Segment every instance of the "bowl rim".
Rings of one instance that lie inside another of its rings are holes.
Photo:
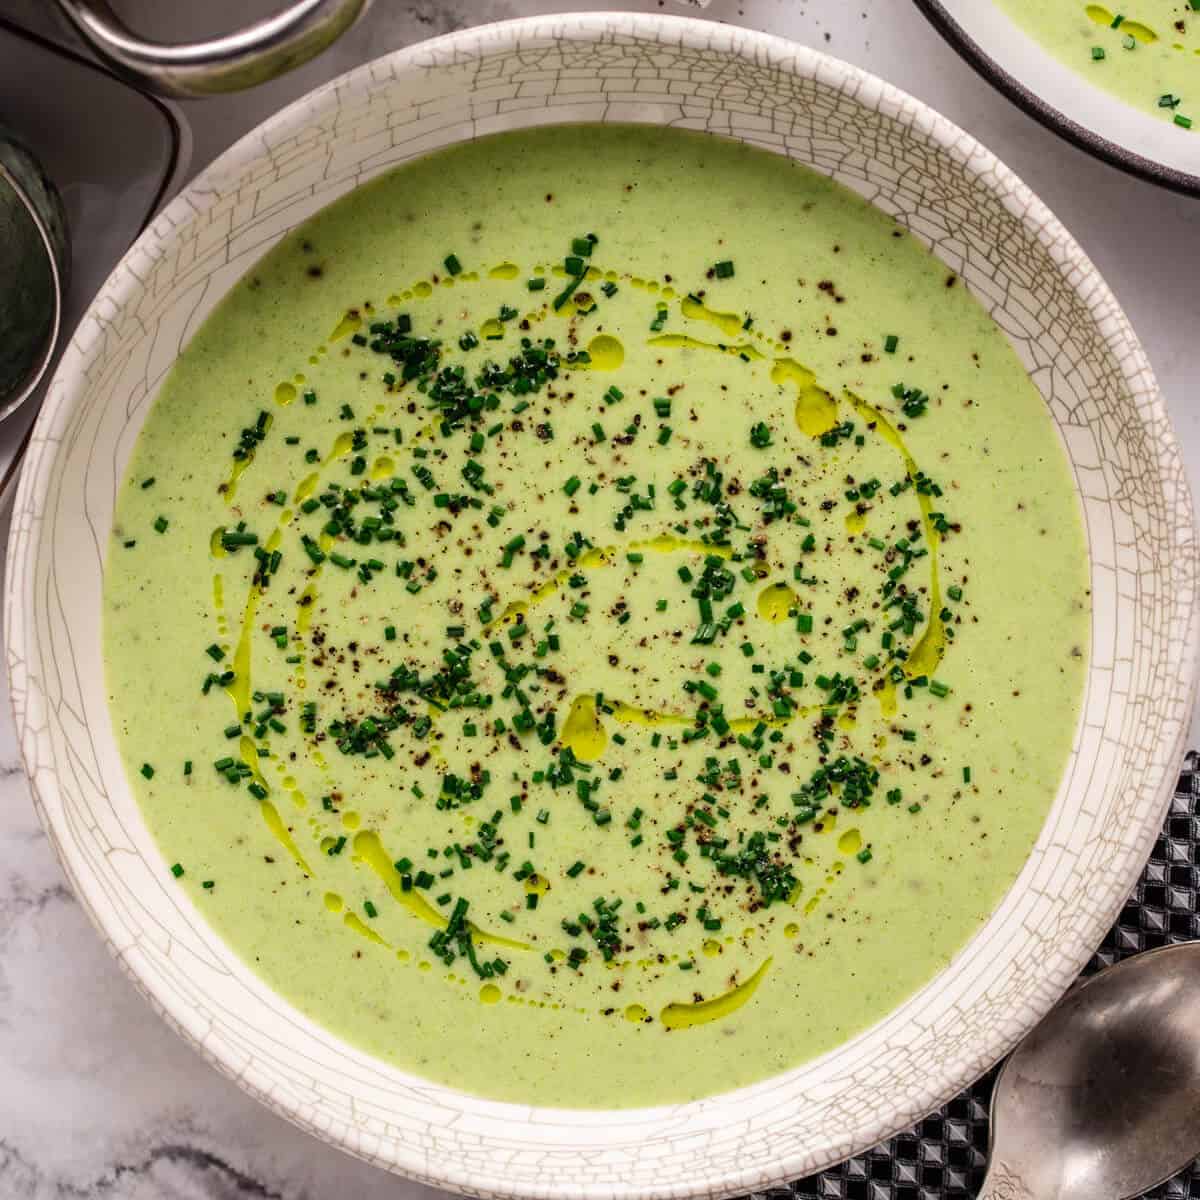
[[[1123,381],[1137,392],[1145,423],[1161,430],[1151,449],[1162,485],[1195,537],[1194,510],[1166,407],[1144,351],[1114,295],[1082,248],[1020,178],[972,136],[922,102],[876,76],[814,48],[772,34],[736,27],[722,53],[879,97],[881,109],[902,105],[915,115],[917,128],[946,156],[992,191],[1007,188],[1006,205],[1043,240],[1051,236],[1057,246],[1056,265],[1092,313],[1105,312],[1105,341],[1120,362]],[[340,1150],[420,1181],[482,1195],[528,1198],[582,1196],[587,1198],[729,1196],[779,1183],[819,1169],[795,1150],[774,1161],[768,1177],[761,1168],[740,1167],[732,1157],[721,1174],[709,1169],[702,1180],[645,1184],[567,1180],[552,1188],[539,1181],[507,1179],[499,1154],[487,1175],[394,1139],[375,1153],[277,1098],[263,1083],[259,1068],[218,1053],[195,1032],[190,1006],[176,993],[149,984],[116,945],[109,924],[76,874],[46,810],[41,793],[58,797],[58,782],[32,757],[29,705],[23,713],[13,697],[22,760],[40,819],[85,911],[122,967],[151,1005],[203,1058],[278,1115]],[[314,120],[314,105],[338,107],[337,95],[351,82],[369,82],[382,64],[399,69],[420,69],[434,52],[460,51],[472,58],[511,47],[523,38],[544,36],[550,23],[559,39],[589,41],[604,33],[675,45],[708,46],[718,22],[669,14],[593,11],[539,15],[469,27],[404,47],[356,67],[279,110],[215,159],[164,209],[119,262],[87,310],[120,310],[138,283],[125,267],[142,249],[173,241],[176,230],[213,202],[214,185],[242,172],[249,152],[261,150],[263,136],[284,137]],[[7,547],[4,607],[5,646],[10,669],[26,660],[39,540],[19,528],[41,519],[52,480],[50,466],[75,409],[84,367],[99,351],[74,333],[54,374],[63,389],[42,408],[15,498],[13,535]],[[1107,930],[1142,868],[1171,799],[1173,775],[1182,756],[1187,726],[1182,719],[1173,745],[1159,748],[1149,765],[1156,778],[1155,822],[1147,822],[1119,872],[1110,873],[1107,902],[1093,911],[1087,936],[1058,955],[1039,996],[1029,998],[1019,1033],[999,1028],[983,1050],[989,1062],[997,1061],[1057,1002]],[[959,1060],[951,1070],[943,1063],[922,1090],[862,1118],[850,1141],[843,1134],[824,1148],[824,1167],[887,1138],[951,1098],[980,1073],[972,1063]],[[1183,639],[1184,673],[1189,709],[1200,679],[1200,589],[1194,585]],[[515,1113],[567,1113],[574,1111],[502,1104]],[[670,1107],[675,1114],[712,1102],[712,1098]],[[614,1116],[655,1110],[608,1110]],[[36,682],[26,690],[41,701]],[[727,1104],[737,1091],[719,1097]]]
[[[1048,102],[996,61],[962,26],[949,12],[942,0],[913,0],[914,4],[952,49],[988,83],[1042,125],[1090,155],[1135,177],[1184,195],[1200,196],[1200,174],[1192,174],[1140,154],[1086,127]]]

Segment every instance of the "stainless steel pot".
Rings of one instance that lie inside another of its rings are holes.
[[[60,9],[110,69],[143,88],[164,95],[187,98],[240,90],[267,81],[306,62],[327,47],[365,12],[372,0],[299,0],[282,12],[235,33],[192,44],[165,45],[144,40],[126,27],[105,0],[57,0]]]

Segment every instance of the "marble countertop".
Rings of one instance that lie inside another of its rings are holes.
[[[5,1200],[315,1200],[345,1196],[360,1200],[434,1200],[438,1193],[360,1164],[285,1124],[212,1070],[159,1021],[110,959],[67,886],[35,816],[19,762],[6,695],[0,698],[0,1199]],[[982,82],[936,35],[907,0],[711,0],[706,16],[781,34],[822,48],[886,77],[974,133],[1032,185],[1079,239],[1125,306],[1158,372],[1184,450],[1193,491],[1200,494],[1200,375],[1194,359],[1200,203],[1124,176],[1057,139]],[[378,0],[368,19],[319,60],[252,93],[183,106],[193,131],[193,166],[197,169],[273,110],[334,74],[396,47],[462,26],[531,13],[606,7],[570,0]],[[163,36],[203,33],[276,9],[282,0],[210,0],[203,5],[126,0],[114,4],[132,23]],[[647,0],[607,8],[683,10],[680,0]],[[20,13],[46,0],[0,0],[0,10]],[[1192,746],[1200,745],[1200,727],[1193,723]]]

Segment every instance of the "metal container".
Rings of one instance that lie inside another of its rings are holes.
[[[165,45],[144,40],[123,24],[105,0],[58,0],[59,8],[104,62],[116,73],[147,90],[163,95],[187,98],[235,91],[254,86],[300,66],[330,45],[364,13],[372,0],[299,0],[280,13],[237,32],[194,44]]]
[[[64,210],[58,193],[27,147],[0,127],[0,281],[0,421],[12,413],[36,388],[51,361],[61,322],[69,258],[69,246]]]
[[[60,9],[111,71],[150,92],[171,96],[198,97],[248,88],[295,68],[321,52],[364,13],[372,0],[299,0],[280,13],[234,33],[189,45],[162,45],[142,39],[123,24],[104,0],[57,0]],[[27,146],[0,127],[0,421],[12,413],[38,386],[52,360],[62,324],[69,258],[69,244],[64,208],[59,195]]]

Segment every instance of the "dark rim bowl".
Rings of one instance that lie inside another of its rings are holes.
[[[1183,194],[1200,196],[1200,137],[1194,136],[1195,170],[1188,170],[1136,151],[1122,141],[1105,135],[1081,118],[1089,97],[1096,95],[1096,90],[1068,67],[1052,59],[1046,52],[1014,59],[1009,65],[1002,65],[990,44],[986,47],[964,27],[951,11],[966,2],[973,6],[991,4],[992,0],[960,0],[956,3],[947,3],[943,0],[913,0],[916,6],[955,51],[987,81],[1029,115],[1054,132],[1084,151],[1132,175]],[[1048,62],[1082,80],[1079,113],[1071,116],[1045,98],[1037,84],[1036,73]],[[1019,62],[1025,69],[1018,74],[1012,68]]]

